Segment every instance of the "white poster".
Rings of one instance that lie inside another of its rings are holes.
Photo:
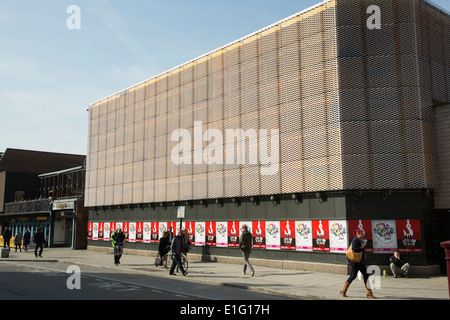
[[[348,241],[348,229],[346,220],[330,220],[329,223],[330,232],[329,233],[330,248],[330,252],[341,253],[346,253],[347,249]]]
[[[104,225],[103,240],[108,241],[110,240],[110,232],[111,234],[110,226],[110,222],[105,222]]]
[[[205,222],[195,222],[195,245],[198,246],[205,246],[206,239],[205,236]]]
[[[98,224],[98,222],[94,222],[93,225],[93,229],[92,240],[98,240],[99,222]]]
[[[128,241],[131,242],[136,242],[136,222],[129,222],[129,226]]]
[[[396,225],[395,220],[372,220],[372,227],[373,247],[374,253],[391,253],[397,249],[397,240]]]
[[[279,250],[281,245],[280,232],[280,222],[278,221],[267,221],[265,225],[266,233],[266,249],[268,249]]]
[[[242,228],[244,225],[247,226],[247,230],[251,233],[252,233],[252,221],[240,221],[239,224],[239,232],[238,230],[239,235],[239,237],[242,232]]]
[[[311,221],[295,221],[295,232],[296,250],[299,251],[312,251],[313,244],[312,235],[312,225]]]
[[[158,237],[158,239],[161,239],[164,233],[164,232],[168,230],[168,223],[166,222],[159,222]]]
[[[216,246],[219,247],[227,247],[228,245],[228,232],[227,227],[228,223],[226,222],[216,222]]]
[[[144,222],[143,225],[143,242],[146,243],[150,243],[151,241],[151,222]]]

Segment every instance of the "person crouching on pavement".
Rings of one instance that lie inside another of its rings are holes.
[[[392,256],[389,258],[390,262],[390,267],[394,277],[396,278],[403,277],[407,277],[408,272],[411,265],[407,262],[403,256],[401,256],[398,250],[395,250]]]

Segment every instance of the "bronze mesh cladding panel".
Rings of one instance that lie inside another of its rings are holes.
[[[153,202],[347,189],[426,188],[435,186],[432,105],[449,102],[450,69],[446,66],[449,59],[450,17],[445,13],[422,0],[372,0],[368,1],[338,0],[321,4],[215,51],[94,104],[89,110],[89,135],[86,206],[97,206]],[[261,147],[261,130],[279,129],[279,158],[273,163],[277,169],[270,175],[261,175],[264,164],[250,162],[251,151],[259,154]],[[195,158],[213,150],[209,140],[198,145],[194,143],[195,121],[202,121],[202,133],[209,129],[218,129],[224,137],[214,145],[223,150],[220,163],[194,163]],[[191,134],[191,147],[185,155],[190,163],[174,164],[170,154],[178,141],[171,141],[171,134],[180,127]],[[382,13],[382,29],[367,29],[367,8],[370,4],[379,6]],[[232,143],[224,138],[226,129],[254,130],[256,137],[243,137]],[[226,150],[244,154],[247,161],[228,163]]]

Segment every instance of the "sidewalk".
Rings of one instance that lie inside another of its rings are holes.
[[[198,282],[215,285],[232,286],[255,291],[276,294],[303,299],[326,300],[367,300],[363,283],[356,278],[347,292],[348,298],[340,297],[339,292],[348,276],[343,275],[262,267],[255,267],[255,276],[241,275],[242,265],[192,261],[189,264],[189,273],[185,278],[179,274],[176,278],[180,280]],[[72,250],[68,248],[44,248],[43,258],[34,258],[34,251],[22,252],[15,252],[12,248],[9,258],[0,258],[0,262],[5,261],[24,260],[40,262],[47,261],[68,263],[78,265],[87,265],[100,267],[117,268],[130,271],[130,273],[145,273],[152,276],[169,277],[168,270],[162,267],[155,267],[153,257],[124,254],[118,267],[113,264],[113,256],[107,253],[88,250]],[[438,277],[413,277],[396,279],[392,277],[379,277],[379,286],[373,290],[374,295],[380,300],[449,300],[449,291],[447,277],[442,276]]]

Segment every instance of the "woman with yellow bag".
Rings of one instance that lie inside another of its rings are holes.
[[[359,270],[363,276],[364,283],[367,290],[366,294],[367,298],[375,298],[371,290],[368,285],[368,278],[367,269],[365,263],[365,247],[362,243],[362,241],[364,234],[362,230],[355,230],[355,236],[347,252],[347,257],[350,261],[351,269],[350,275],[344,285],[343,289],[341,289],[340,293],[343,297],[347,297],[346,292],[352,282],[356,277]]]

